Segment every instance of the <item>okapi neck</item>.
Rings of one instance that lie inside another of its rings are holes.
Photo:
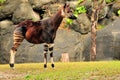
[[[62,13],[60,9],[53,17],[52,20],[52,22],[55,28],[56,28],[57,30],[60,25],[63,19],[63,16],[60,14]]]

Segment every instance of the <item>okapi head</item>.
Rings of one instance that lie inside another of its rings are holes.
[[[70,7],[70,6],[65,3],[63,7],[62,8],[62,16],[65,17],[72,19],[77,19],[76,15],[75,17],[74,15]]]

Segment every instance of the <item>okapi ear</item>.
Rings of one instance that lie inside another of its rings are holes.
[[[64,7],[65,9],[67,4],[65,2]]]
[[[67,7],[71,6],[69,5],[71,4],[67,4]]]

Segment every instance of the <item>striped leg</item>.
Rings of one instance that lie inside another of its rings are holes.
[[[20,45],[24,38],[22,34],[20,33],[14,33],[13,35],[14,43],[10,51],[10,66],[13,70],[14,68],[15,56],[17,49]]]
[[[44,68],[47,68],[47,57],[48,49],[48,45],[46,43],[44,46]]]
[[[51,64],[52,68],[54,68],[54,64],[53,57],[53,53],[54,43],[50,44],[49,45],[49,51],[51,60]]]

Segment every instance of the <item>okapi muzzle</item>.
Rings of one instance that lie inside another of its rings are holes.
[[[73,20],[78,18],[73,14],[71,13],[69,17],[67,18],[72,19],[73,19]]]

